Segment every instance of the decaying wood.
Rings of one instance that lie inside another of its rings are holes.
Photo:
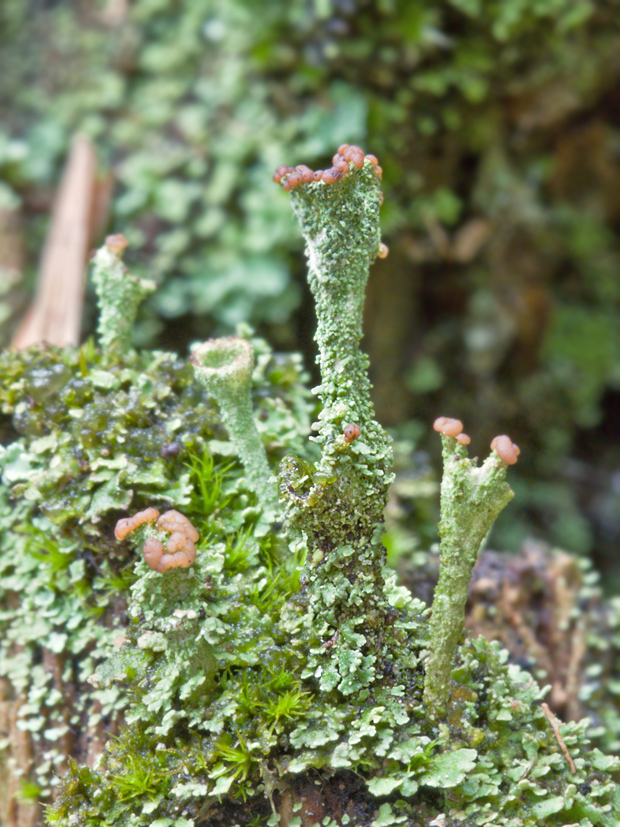
[[[40,806],[21,800],[20,793],[21,781],[27,780],[33,766],[33,751],[30,733],[18,728],[18,713],[26,698],[13,697],[8,681],[3,678],[0,682],[0,737],[10,748],[10,756],[4,766],[0,783],[0,824],[4,827],[34,827],[40,824]]]
[[[546,700],[554,714],[564,721],[573,721],[588,716],[594,727],[606,725],[599,708],[601,704],[614,702],[593,698],[589,701],[582,699],[581,690],[588,682],[588,670],[594,663],[603,671],[599,679],[603,695],[606,682],[616,676],[614,648],[610,646],[601,649],[587,642],[597,638],[609,642],[615,633],[614,618],[605,607],[600,590],[588,585],[588,577],[579,559],[567,553],[549,549],[544,543],[528,541],[519,554],[511,555],[485,550],[479,557],[469,585],[465,627],[473,638],[480,636],[497,641],[510,652],[511,660],[530,672],[542,686],[552,686]],[[402,565],[401,577],[416,597],[430,604],[437,579],[439,564],[437,555],[429,555],[423,566]]]
[[[0,209],[0,268],[1,278],[15,282],[22,272],[24,267],[24,248],[21,224],[21,217],[19,209],[5,207]]]
[[[52,222],[42,255],[36,296],[13,340],[13,346],[19,349],[43,342],[60,346],[75,345],[79,342],[82,314],[86,264],[90,247],[94,208],[96,203],[95,154],[91,140],[78,134],[73,141],[68,160],[53,208]]]
[[[551,553],[543,544],[529,542],[518,557],[505,557],[489,552],[482,555],[475,569],[469,591],[467,627],[476,635],[481,634],[490,639],[499,640],[511,653],[514,659],[531,668],[533,663],[547,674],[542,683],[551,684],[549,703],[554,712],[565,720],[577,720],[584,714],[579,698],[579,689],[585,678],[588,620],[593,627],[600,616],[600,608],[595,595],[583,596],[584,575],[577,558],[562,552]]]
[[[19,310],[23,300],[19,288],[23,273],[25,260],[23,236],[21,224],[21,211],[16,208],[5,207],[0,209],[0,328],[2,332],[0,343],[5,344],[8,335],[4,326],[9,325],[11,320]]]
[[[31,802],[22,794],[24,785],[37,783],[35,768],[52,753],[75,758],[77,762],[92,767],[100,756],[109,738],[118,735],[121,716],[103,719],[96,714],[102,711],[100,702],[95,700],[80,711],[79,697],[85,692],[85,685],[75,678],[79,671],[78,662],[67,662],[64,656],[41,647],[37,655],[51,679],[50,684],[62,700],[58,703],[43,706],[40,713],[45,722],[35,737],[26,729],[19,728],[20,710],[28,700],[27,696],[16,692],[8,679],[0,679],[0,751],[2,763],[0,775],[0,827],[44,827],[44,806],[56,797],[57,788],[53,787],[50,794],[45,796],[43,802]],[[58,776],[64,775],[68,768],[67,760],[55,760],[54,773]],[[18,658],[21,651],[17,646],[11,656]],[[57,730],[60,725],[60,734],[54,735],[47,730]],[[79,723],[74,719],[79,715]]]
[[[107,0],[103,7],[95,10],[95,15],[102,23],[111,27],[117,27],[126,23],[129,16],[129,5],[128,0]],[[92,4],[85,4],[85,11],[93,13]]]

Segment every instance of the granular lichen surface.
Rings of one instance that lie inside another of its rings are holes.
[[[2,519],[22,545],[3,545],[7,608],[2,615],[12,665],[7,677],[29,700],[22,716],[38,739],[64,735],[46,721],[54,719],[48,671],[36,668],[41,651],[57,651],[67,669],[79,669],[83,716],[98,702],[118,729],[95,761],[70,760],[47,814],[48,823],[70,827],[169,827],[354,825],[380,827],[402,824],[614,827],[620,815],[619,793],[611,777],[619,762],[588,746],[585,721],[560,726],[561,738],[575,765],[570,766],[540,703],[545,693],[495,644],[460,636],[449,663],[446,704],[429,702],[425,680],[437,624],[385,566],[383,512],[391,476],[391,447],[372,411],[366,356],[360,350],[362,309],[369,266],[379,252],[380,171],[371,157],[341,150],[329,175],[288,186],[306,240],[310,287],[316,299],[320,413],[309,441],[311,402],[301,383],[298,361],[279,361],[259,339],[251,342],[256,362],[249,391],[262,458],[274,476],[260,472],[254,485],[234,423],[193,379],[191,365],[170,355],[132,352],[105,355],[91,344],[72,352],[39,351],[2,357],[7,381],[0,399],[18,434],[3,452]],[[180,510],[199,533],[194,564],[159,573],[141,559],[148,523],[115,544],[113,523],[148,507]],[[482,526],[507,499],[504,467],[494,455],[479,470],[463,446],[445,442],[447,492],[483,476],[491,489],[477,488],[470,498],[471,526]],[[441,532],[449,555],[466,546],[465,564],[471,569],[482,537],[462,537],[447,506]],[[44,796],[66,758],[58,748],[39,775]],[[37,611],[45,620],[26,648],[18,627],[31,621]],[[18,612],[11,608],[11,591],[31,595]],[[265,503],[279,512],[264,520]],[[84,720],[55,723],[69,730]]]

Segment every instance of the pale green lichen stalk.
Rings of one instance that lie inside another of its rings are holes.
[[[493,451],[480,468],[468,458],[466,447],[453,436],[442,434],[444,468],[441,486],[440,549],[440,564],[439,579],[433,599],[429,641],[429,654],[425,669],[424,700],[428,714],[433,720],[444,716],[450,692],[450,677],[458,644],[463,632],[468,585],[482,544],[497,517],[514,495],[505,480],[507,466]]]
[[[100,312],[97,329],[97,336],[100,347],[107,353],[122,355],[128,352],[132,345],[132,332],[138,307],[145,297],[157,287],[154,282],[136,277],[129,273],[121,258],[128,243],[121,234],[107,237],[106,242],[96,253],[93,259],[92,281],[95,287]]]
[[[247,475],[248,483],[256,495],[262,508],[265,519],[273,520],[277,512],[278,502],[276,487],[272,481],[272,473],[267,460],[267,455],[254,421],[251,394],[252,375],[255,362],[252,346],[247,340],[232,336],[208,341],[194,346],[190,357],[199,381],[217,401]]]
[[[386,433],[373,418],[367,357],[360,349],[365,288],[370,266],[379,252],[380,169],[360,151],[362,157],[334,181],[316,180],[294,187],[291,200],[305,239],[309,270],[309,285],[316,302],[318,358],[322,382],[316,390],[323,406],[317,426],[321,457],[317,467],[297,457],[286,457],[280,469],[280,490],[290,525],[300,528],[307,540],[308,554],[304,577],[308,587],[310,614],[316,618],[321,645],[316,648],[311,666],[324,689],[338,688],[348,694],[368,684],[374,678],[374,664],[380,650],[390,610],[384,595],[383,512],[390,480],[391,448]]]

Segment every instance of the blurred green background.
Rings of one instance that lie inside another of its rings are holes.
[[[422,485],[438,468],[439,445],[429,426],[439,414],[463,418],[475,452],[484,455],[494,434],[507,432],[523,449],[513,482],[518,497],[494,532],[493,546],[516,550],[529,533],[595,559],[611,586],[620,587],[620,354],[620,4],[616,0],[274,0],[3,0],[0,9],[0,209],[23,252],[22,279],[0,277],[0,319],[6,344],[31,294],[54,194],[73,134],[80,131],[95,141],[101,174],[114,182],[107,232],[124,232],[132,246],[125,259],[134,272],[158,280],[159,288],[139,319],[138,342],[185,352],[190,341],[232,331],[239,321],[249,321],[279,349],[301,350],[312,367],[314,316],[304,282],[303,246],[286,195],[270,179],[278,163],[325,167],[339,143],[357,143],[378,156],[384,171],[383,233],[391,255],[373,266],[367,305],[366,349],[370,352],[378,418],[395,429],[401,445],[401,473]],[[433,513],[411,507],[425,537]],[[84,334],[92,331],[93,310],[88,305]]]

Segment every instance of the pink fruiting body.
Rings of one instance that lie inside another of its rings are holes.
[[[308,166],[302,164],[295,167],[280,165],[276,168],[273,179],[276,183],[281,183],[284,190],[288,191],[302,184],[321,181],[326,184],[331,185],[341,180],[349,174],[351,163],[357,169],[361,169],[367,159],[372,164],[380,179],[382,172],[375,155],[365,155],[361,148],[354,145],[342,144],[332,159],[333,166],[329,169],[312,171]]]
[[[354,423],[346,425],[343,431],[344,441],[348,444],[352,442],[358,438],[361,434],[361,430],[360,426]]]
[[[520,453],[519,447],[511,441],[511,439],[506,435],[499,435],[494,438],[491,443],[491,449],[495,451],[502,462],[508,465],[512,465],[515,464]]]
[[[463,430],[463,423],[459,420],[446,417],[438,417],[435,421],[433,426],[434,430],[439,432],[444,435],[456,438]]]
[[[150,507],[137,513],[131,517],[123,518],[118,521],[115,528],[115,538],[119,541],[123,540],[125,536],[134,530],[139,526],[147,522],[153,522],[158,519],[160,512],[154,508]]]

